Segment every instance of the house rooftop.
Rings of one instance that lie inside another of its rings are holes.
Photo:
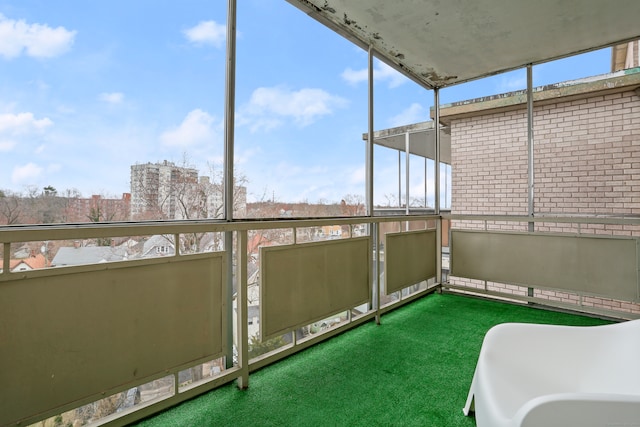
[[[127,249],[122,247],[102,246],[90,246],[88,247],[61,247],[56,254],[51,263],[52,266],[63,266],[89,264],[105,262],[120,261],[127,259]]]
[[[43,255],[39,253],[25,258],[15,259],[10,259],[10,270],[13,271],[16,267],[22,263],[26,264],[30,269],[36,269],[45,268],[47,260]]]

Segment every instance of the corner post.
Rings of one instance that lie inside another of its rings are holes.
[[[434,90],[434,103],[435,151],[435,203],[434,212],[438,217],[436,220],[436,281],[438,284],[442,284],[442,218],[440,217],[441,211],[440,189],[441,149],[440,118],[439,88],[435,87]]]

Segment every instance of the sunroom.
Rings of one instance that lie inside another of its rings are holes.
[[[0,276],[0,385],[0,425],[128,425],[231,383],[248,395],[264,383],[252,384],[252,379],[301,351],[321,348],[357,329],[371,335],[385,327],[385,319],[405,310],[424,323],[435,305],[471,310],[458,316],[468,323],[485,307],[513,307],[532,323],[541,307],[618,320],[640,318],[640,110],[638,56],[640,3],[634,1],[498,2],[291,0],[271,4],[294,13],[305,24],[331,38],[341,36],[366,60],[366,101],[361,112],[366,127],[333,129],[338,136],[348,133],[362,154],[362,197],[345,198],[330,209],[302,211],[291,201],[277,203],[275,193],[254,203],[262,214],[248,215],[236,140],[239,123],[255,119],[254,110],[235,104],[247,91],[236,67],[243,53],[243,17],[250,5],[230,0],[226,6],[223,140],[220,185],[198,182],[220,195],[205,202],[218,207],[216,215],[193,215],[190,209],[166,219],[147,217],[54,224],[14,223],[0,226],[2,269]],[[420,120],[398,126],[378,126],[379,76],[389,68],[407,78],[427,101]],[[582,75],[572,81],[533,85],[537,69],[555,61],[563,61],[605,49],[607,75]],[[64,247],[81,254],[85,245],[124,248],[159,240],[150,257],[121,256],[56,266],[50,251]],[[520,83],[497,95],[441,99],[449,91],[486,81],[509,72]],[[10,269],[18,248],[40,246],[46,267],[18,272]],[[438,334],[443,337],[467,328],[462,324],[450,328],[438,315]],[[260,413],[255,419],[221,418],[219,423],[261,425]],[[344,413],[326,424],[359,424]],[[401,410],[379,423],[405,424]],[[465,393],[455,409],[460,425],[474,425],[460,413]],[[253,92],[267,103],[274,102],[275,91]],[[265,181],[286,165],[261,169]],[[267,53],[277,59],[286,47],[272,46]],[[437,417],[412,419],[417,424],[437,423]],[[197,183],[188,176],[179,182],[189,190]],[[308,157],[323,154],[320,147],[309,147]],[[583,317],[583,324],[598,323],[601,319]],[[478,354],[463,354],[473,366]],[[170,209],[179,210],[180,198],[174,199]],[[376,193],[390,182],[388,195]],[[266,24],[260,31],[281,31]],[[304,40],[306,32],[287,36]],[[163,134],[168,142],[178,131]]]

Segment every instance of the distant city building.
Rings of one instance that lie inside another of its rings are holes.
[[[189,216],[178,205],[181,198],[190,197],[191,193],[195,193],[198,181],[198,173],[197,169],[176,166],[173,162],[165,161],[161,163],[136,164],[131,166],[131,193],[132,197],[131,212],[133,218],[148,219],[184,219]]]
[[[120,221],[129,220],[131,215],[131,193],[123,193],[122,198],[118,199],[110,198],[105,198],[100,195],[92,195],[91,198],[83,198],[77,197],[68,199],[67,222],[93,222]]]
[[[211,182],[210,178],[206,176],[199,177],[197,170],[193,168],[181,167],[165,160],[161,163],[136,164],[131,166],[131,214],[133,219],[178,219],[223,218],[223,189],[220,184]],[[234,190],[234,217],[246,217],[246,187],[238,186]]]

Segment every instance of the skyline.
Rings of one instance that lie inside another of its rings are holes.
[[[222,171],[226,26],[226,3],[191,0],[179,3],[163,2],[44,2],[40,0],[0,1],[0,159],[0,189],[20,192],[29,186],[79,190],[85,197],[95,193],[114,197],[130,190],[130,165],[168,161],[195,167],[203,176]],[[260,200],[265,194],[283,202],[335,202],[349,194],[364,194],[365,145],[361,135],[367,131],[367,54],[284,1],[249,0],[238,5],[235,150],[237,175],[247,177],[247,201]],[[380,62],[374,61],[375,130],[429,120],[434,95]],[[534,87],[610,72],[610,48],[534,66]],[[440,90],[442,104],[526,88],[526,70],[522,69]],[[397,153],[376,148],[374,159],[374,203],[383,205],[386,196],[397,193]],[[411,166],[411,194],[424,194],[424,172]],[[432,197],[432,180],[426,184]]]

